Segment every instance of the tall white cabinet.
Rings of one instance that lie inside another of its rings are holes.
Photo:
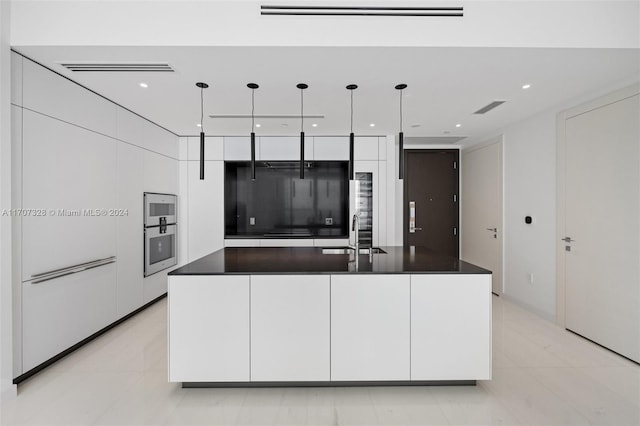
[[[33,62],[12,52],[13,88],[13,107],[23,119],[12,124],[12,138],[14,177],[12,198],[15,209],[27,209],[33,213],[13,221],[14,245],[13,255],[17,265],[14,291],[18,293],[14,326],[15,341],[21,342],[15,355],[18,360],[13,375],[20,376],[165,293],[167,289],[166,271],[143,279],[143,258],[142,199],[144,191],[178,193],[178,139],[175,135]],[[45,280],[33,279],[35,275],[111,257],[116,261],[95,268]]]

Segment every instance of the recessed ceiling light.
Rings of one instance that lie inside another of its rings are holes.
[[[139,85],[141,86],[139,87],[146,88],[148,87],[148,84],[143,82],[142,81]]]
[[[315,123],[314,124],[313,122],[312,127],[316,127],[319,125]]]
[[[461,123],[460,125],[459,123],[455,125],[456,128],[460,128],[461,127]]]
[[[199,123],[196,124],[197,127],[201,127],[201,124]]]
[[[375,127],[375,123],[370,123],[369,126],[371,127]]]
[[[522,87],[522,89],[526,89],[525,90],[530,88],[532,86],[529,84],[524,84]]]
[[[261,124],[255,124],[256,129],[257,128],[260,128],[261,126]]]

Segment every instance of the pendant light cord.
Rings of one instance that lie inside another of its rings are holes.
[[[351,106],[351,124],[350,128],[352,134],[353,132],[353,90],[350,90]]]
[[[204,132],[203,123],[203,93],[204,87],[201,87],[201,120],[200,122],[201,132]]]

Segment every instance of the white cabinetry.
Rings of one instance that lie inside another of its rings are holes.
[[[169,382],[198,382],[250,381],[250,375],[249,344],[250,346],[249,300],[250,276],[170,276],[169,281],[169,292],[168,309],[170,313],[169,322]]]
[[[255,158],[262,161],[298,161],[300,158],[300,137],[288,136],[290,137],[260,137],[260,152]],[[305,136],[305,159],[310,161],[314,159],[314,137]]]
[[[349,161],[349,137],[315,137],[314,139],[313,149],[314,147],[314,161]]]
[[[224,137],[224,161],[250,161],[251,157],[250,141],[250,137]],[[256,136],[256,144],[255,151],[257,160],[260,150],[260,138]],[[206,149],[205,154],[206,156]]]
[[[87,215],[84,209],[116,209],[116,146],[113,140],[104,136],[25,109],[23,116],[23,208],[42,209],[47,213],[42,216],[28,216],[23,218],[23,259],[22,280],[28,280],[32,275],[116,255],[116,218],[112,216],[97,216]]]
[[[410,380],[410,275],[364,275],[331,275],[331,380],[338,381],[390,380]]]
[[[379,157],[378,153],[379,149],[378,141],[378,137],[360,137],[356,136],[354,140],[354,160],[359,160],[378,161]]]
[[[22,283],[23,351],[23,371],[29,370],[75,344],[116,320],[116,264],[109,264],[93,269],[36,284],[29,282]]]
[[[143,172],[144,150],[124,142],[117,142],[117,202],[115,207],[127,210],[127,215],[117,216],[117,311],[120,318],[143,305],[143,206],[142,202],[143,184]]]
[[[11,103],[15,105],[22,106],[22,92],[23,88],[22,81],[23,57],[14,52],[11,52]]]
[[[189,161],[188,166],[188,201],[189,205],[188,212],[189,233],[188,240],[189,260],[192,261],[224,247],[224,200],[223,161],[205,161],[205,180],[199,180],[199,162]]]
[[[116,105],[109,101],[64,78],[29,60],[23,60],[23,106],[31,110],[40,112],[45,114],[109,136],[116,137]]]
[[[485,380],[491,378],[491,275],[445,274],[447,275],[411,275],[411,380]]]
[[[251,276],[251,381],[330,381],[330,277],[326,275],[283,276],[263,275]]]

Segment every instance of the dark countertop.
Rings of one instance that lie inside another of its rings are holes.
[[[387,254],[373,254],[373,263],[369,263],[369,257],[366,253],[359,256],[357,271],[352,256],[345,254],[322,254],[322,247],[229,247],[219,250],[172,271],[169,275],[269,274],[339,274],[362,273],[387,274],[490,274],[490,271],[456,258],[441,255],[422,247],[413,248],[396,246],[382,247]]]

